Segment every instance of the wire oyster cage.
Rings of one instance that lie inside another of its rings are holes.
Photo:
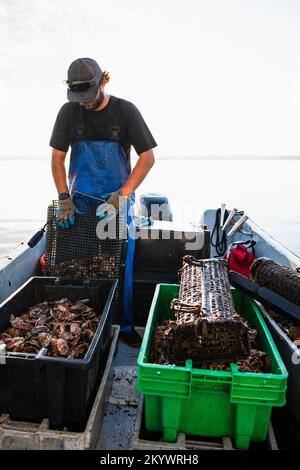
[[[297,305],[300,306],[300,276],[299,267],[297,270],[279,264],[268,258],[261,257],[256,259],[253,263],[250,270],[250,278],[262,286],[271,290]]]
[[[120,284],[125,264],[127,237],[127,227],[125,221],[125,217],[118,215],[115,226],[109,234],[102,229],[100,235],[99,228],[99,220],[95,214],[95,207],[92,205],[88,207],[84,214],[76,214],[76,223],[68,229],[64,229],[58,226],[58,201],[54,201],[48,206],[47,219],[46,246],[45,257],[45,265],[44,274],[47,276],[56,276],[62,279],[74,279],[83,280],[97,278],[101,278],[118,279]],[[119,305],[120,292],[120,285],[116,290],[114,305],[114,316]]]
[[[171,307],[175,311],[176,323],[173,327],[173,343],[172,347],[176,359],[181,360],[188,359],[214,360],[218,359],[229,360],[242,359],[250,354],[249,329],[245,320],[235,311],[228,278],[226,261],[214,259],[198,260],[190,256],[184,256],[183,261],[183,266],[179,272],[180,280],[179,298],[172,301]]]

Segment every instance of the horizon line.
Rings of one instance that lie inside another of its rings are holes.
[[[233,160],[293,160],[300,160],[300,155],[235,155],[188,155],[184,156],[174,155],[166,156],[168,155],[159,155],[155,156],[156,161],[157,160],[222,160],[226,161]],[[51,155],[14,155],[12,156],[0,155],[0,161],[15,160],[36,160],[43,159],[41,160],[51,159]],[[135,159],[137,158],[134,154],[131,159]]]

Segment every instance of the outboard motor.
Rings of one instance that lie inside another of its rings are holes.
[[[150,217],[155,220],[173,221],[173,215],[171,207],[169,203],[168,197],[162,194],[158,193],[145,193],[140,196],[138,203],[139,215],[146,217]]]

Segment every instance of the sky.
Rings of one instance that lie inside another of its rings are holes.
[[[79,57],[91,57],[97,60],[102,68],[110,71],[111,77],[107,92],[133,102],[139,108],[158,144],[156,155],[163,157],[174,156],[245,155],[300,155],[299,125],[300,121],[300,2],[295,0],[96,0],[0,0],[0,133],[1,137],[0,156],[46,156],[50,154],[49,140],[57,112],[66,99],[66,89],[62,82],[66,79],[69,63]]]

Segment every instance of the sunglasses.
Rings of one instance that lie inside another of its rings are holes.
[[[66,83],[68,87],[69,90],[73,92],[82,92],[88,90],[94,83],[99,77],[100,76],[97,76],[92,79],[87,81],[80,81],[70,82],[66,81]]]

